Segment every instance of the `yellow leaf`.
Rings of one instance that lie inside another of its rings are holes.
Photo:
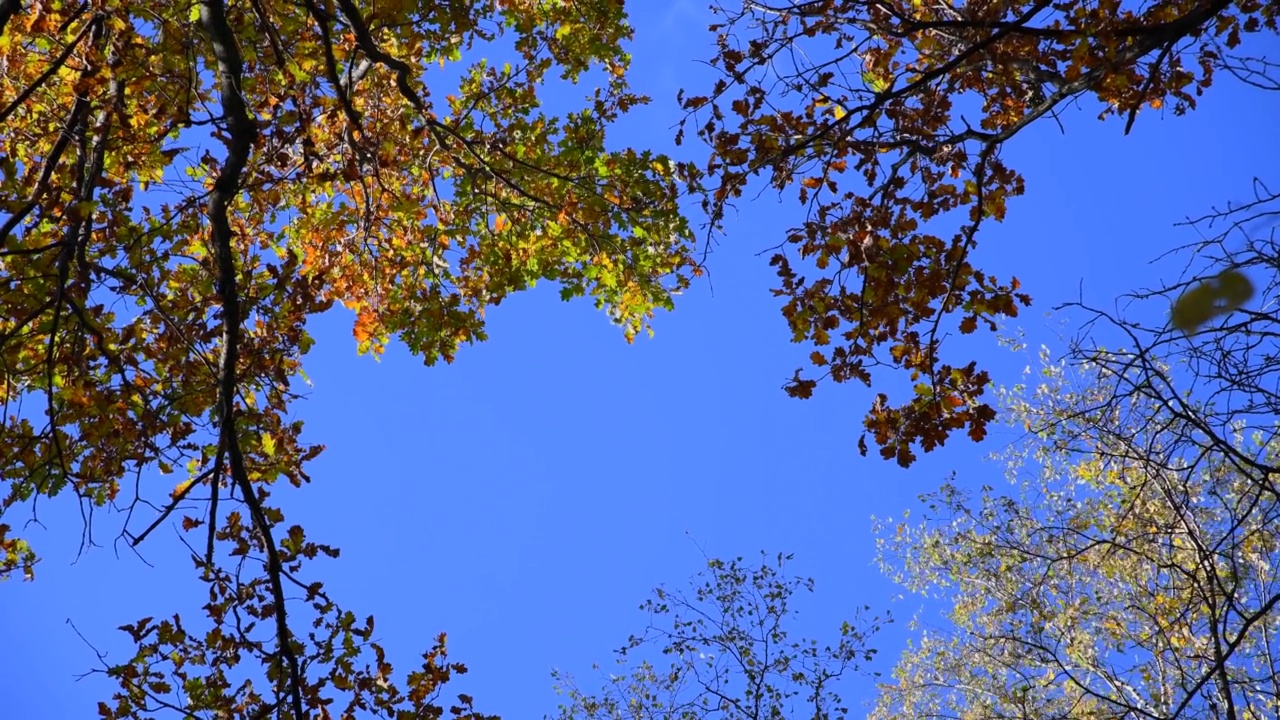
[[[171,493],[171,499],[176,499],[184,494],[192,484],[193,480],[186,480],[176,485]]]

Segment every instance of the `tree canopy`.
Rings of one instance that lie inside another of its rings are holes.
[[[398,341],[431,366],[486,338],[485,310],[543,280],[567,300],[587,296],[632,340],[702,272],[703,254],[738,201],[766,189],[792,194],[802,209],[770,258],[791,339],[812,351],[785,391],[810,398],[821,381],[863,383],[874,391],[856,447],[908,466],[958,432],[981,441],[997,416],[987,369],[943,347],[947,334],[992,330],[1032,301],[1015,277],[995,277],[972,260],[980,236],[1029,188],[1002,152],[1032,123],[1074,122],[1072,105],[1140,132],[1140,115],[1189,112],[1222,72],[1264,89],[1278,89],[1271,62],[1241,52],[1250,34],[1277,33],[1277,3],[1260,0],[939,0],[815,0],[721,6],[713,28],[715,82],[683,91],[677,142],[704,141],[707,159],[697,164],[610,142],[609,126],[650,99],[629,85],[631,30],[622,0],[451,0],[447,2],[281,0],[0,0],[0,518],[0,577],[34,578],[40,559],[13,519],[53,496],[78,501],[91,545],[96,511],[119,511],[116,543],[140,549],[161,525],[177,524],[208,599],[201,616],[142,617],[124,627],[135,653],[98,669],[118,686],[97,708],[101,718],[485,717],[466,694],[443,699],[446,682],[464,672],[441,635],[416,669],[397,675],[367,618],[332,598],[309,562],[340,553],[287,519],[278,490],[306,484],[322,446],[304,440],[297,414],[312,319],[339,304],[352,313],[355,350],[376,355]],[[1146,297],[1173,311],[1158,328],[1104,314],[1128,349],[1111,352],[1083,340],[1070,351],[1087,381],[1076,387],[1053,373],[1033,403],[1010,398],[1003,411],[1038,437],[1018,462],[1046,471],[1012,499],[985,494],[975,506],[951,488],[933,498],[946,517],[896,537],[892,560],[909,586],[947,591],[954,632],[912,649],[876,711],[883,718],[978,711],[1002,717],[1217,716],[1234,719],[1278,713],[1273,667],[1275,444],[1275,239],[1231,233],[1274,212],[1278,196],[1259,183],[1255,202],[1210,216],[1232,229],[1196,247],[1197,270]],[[658,636],[673,665],[659,673],[645,662],[600,697],[571,688],[562,719],[681,711],[681,717],[781,717],[760,710],[804,702],[823,718],[849,712],[828,682],[872,658],[864,625],[846,625],[832,646],[793,642],[780,626],[797,583],[772,566],[715,561],[693,599],[661,594],[646,609],[672,622]],[[901,370],[912,387],[904,397],[882,368]]]
[[[690,231],[677,209],[673,165],[662,155],[608,147],[606,126],[646,98],[628,89],[627,25],[621,3],[604,0],[417,3],[340,0],[5,2],[0,3],[0,308],[0,394],[6,406],[0,440],[3,510],[70,491],[89,512],[106,504],[125,510],[121,538],[136,547],[177,509],[210,599],[200,630],[184,618],[144,619],[126,629],[139,644],[136,658],[108,670],[121,687],[102,717],[142,717],[161,710],[241,717],[325,717],[355,712],[430,714],[439,685],[462,667],[444,661],[444,639],[404,684],[394,684],[379,647],[365,644],[373,627],[338,605],[303,569],[307,560],[338,551],[311,540],[270,501],[273,484],[307,482],[306,465],[322,448],[299,441],[302,423],[292,418],[311,317],[340,302],[356,315],[353,333],[361,351],[379,352],[393,335],[428,363],[453,360],[461,345],[484,339],[484,309],[541,280],[555,281],[564,297],[590,296],[632,337],[687,284],[694,267]],[[9,525],[0,525],[5,572],[33,573],[36,555]],[[580,104],[554,116],[540,107],[545,86],[583,80]],[[288,587],[302,590],[306,602],[285,603]]]
[[[1033,391],[1006,393],[1010,419],[1035,435],[1006,454],[1012,486],[1006,493],[987,485],[976,492],[951,484],[923,498],[927,515],[919,522],[886,523],[881,541],[884,567],[909,589],[945,599],[947,623],[934,624],[902,658],[872,717],[881,720],[935,716],[1035,718],[1263,718],[1280,712],[1276,691],[1280,585],[1276,572],[1280,514],[1274,396],[1250,392],[1245,383],[1213,388],[1222,379],[1189,374],[1144,344],[1121,352],[1094,350],[1057,363],[1044,353]],[[1270,419],[1251,429],[1246,418],[1266,405]]]
[[[556,672],[557,691],[565,697],[556,720],[618,720],[640,718],[772,720],[791,716],[844,717],[850,712],[842,693],[852,675],[867,673],[863,668],[877,654],[868,642],[890,618],[857,617],[834,628],[832,643],[793,635],[800,600],[815,587],[813,579],[791,575],[787,567],[792,556],[762,554],[758,564],[736,559],[708,558],[706,568],[689,582],[690,591],[660,587],[640,607],[650,620],[643,633],[631,636],[615,657],[619,674],[610,672],[601,692],[584,691],[568,673]]]
[[[717,226],[758,177],[769,188],[795,194],[805,216],[780,240],[772,259],[793,341],[812,345],[811,371],[798,370],[785,389],[795,397],[810,397],[820,380],[861,382],[876,391],[859,446],[865,455],[869,436],[885,457],[909,466],[918,448],[928,452],[959,430],[980,441],[996,412],[983,397],[991,378],[984,369],[942,350],[946,335],[990,329],[1031,302],[1016,278],[996,278],[970,261],[984,225],[1004,219],[1013,198],[1027,191],[1021,173],[1002,159],[1002,150],[1032,123],[1074,121],[1069,106],[1082,106],[1122,121],[1127,134],[1143,113],[1164,109],[1178,116],[1190,110],[1222,71],[1265,85],[1268,62],[1236,52],[1248,33],[1276,32],[1276,4],[1258,0],[1048,1],[809,0],[784,4],[750,1],[718,6],[716,70],[722,75],[710,88],[692,89],[683,98],[687,128],[710,145],[712,155],[696,175],[711,224]],[[872,377],[880,366],[905,370],[914,389],[896,401]]]

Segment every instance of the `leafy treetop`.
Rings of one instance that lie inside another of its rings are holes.
[[[1004,219],[1009,199],[1025,192],[1023,177],[1000,158],[1003,146],[1031,123],[1059,117],[1065,104],[1091,97],[1101,117],[1120,116],[1127,132],[1141,109],[1167,107],[1184,114],[1213,82],[1215,70],[1233,67],[1233,54],[1247,32],[1276,31],[1277,4],[1253,0],[970,0],[813,0],[783,4],[747,0],[739,7],[720,7],[714,66],[722,76],[704,92],[683,97],[687,126],[712,148],[708,162],[690,177],[715,228],[757,177],[779,191],[790,189],[805,209],[804,220],[786,233],[772,258],[793,340],[813,345],[811,372],[797,371],[785,388],[793,397],[810,397],[819,380],[872,382],[872,369],[885,365],[908,373],[915,390],[899,402],[880,391],[865,419],[861,451],[869,434],[883,455],[906,467],[915,459],[915,449],[932,450],[957,430],[981,440],[995,412],[982,398],[990,378],[977,364],[948,357],[940,347],[947,333],[990,328],[1031,302],[1015,278],[996,278],[969,262],[983,224]]]
[[[290,408],[308,349],[307,319],[339,302],[354,312],[358,348],[377,353],[395,335],[428,363],[452,360],[462,344],[484,339],[484,309],[542,279],[557,282],[564,298],[589,295],[632,337],[689,282],[691,234],[675,206],[674,168],[665,157],[607,146],[605,127],[645,98],[627,88],[629,26],[621,3],[610,0],[489,0],[478,2],[214,0],[0,0],[0,399],[6,404],[0,429],[0,513],[71,490],[87,511],[107,505],[126,513],[120,539],[136,547],[170,516],[203,535],[188,545],[210,596],[201,628],[180,617],[142,620],[125,628],[139,646],[136,657],[105,669],[121,686],[102,717],[327,717],[361,712],[386,717],[436,717],[438,687],[461,666],[444,661],[444,638],[403,686],[394,683],[380,647],[369,642],[373,619],[361,623],[301,572],[305,561],[337,551],[314,541],[269,503],[275,482],[306,483],[305,466],[322,448],[304,443]],[[1,571],[31,573],[37,557],[8,525],[0,525]],[[544,87],[587,79],[584,102],[557,116],[540,109]],[[473,716],[466,698],[453,713]]]

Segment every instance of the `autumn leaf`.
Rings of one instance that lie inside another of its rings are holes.
[[[1212,278],[1198,283],[1186,291],[1175,300],[1170,313],[1170,320],[1173,327],[1187,334],[1191,334],[1216,317],[1227,314],[1241,307],[1254,296],[1255,290],[1252,282],[1240,271],[1228,268]]]

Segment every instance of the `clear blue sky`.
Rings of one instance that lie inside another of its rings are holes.
[[[797,552],[796,570],[819,579],[805,629],[833,628],[862,603],[906,616],[914,609],[873,567],[869,516],[897,515],[954,469],[963,483],[1000,483],[999,467],[983,460],[1001,436],[982,446],[957,441],[908,470],[857,455],[854,445],[868,390],[823,386],[813,401],[788,400],[779,388],[809,350],[789,343],[765,258],[757,257],[796,216],[794,206],[767,194],[744,206],[711,260],[715,294],[703,283],[680,299],[676,313],[658,317],[656,338],[631,345],[588,303],[562,304],[550,287],[515,297],[490,313],[490,342],[464,350],[453,366],[426,368],[394,344],[380,363],[355,356],[349,317],[340,310],[313,322],[318,345],[306,362],[315,390],[299,407],[308,438],[330,448],[309,470],[315,483],[283,502],[290,519],[306,525],[309,537],[342,547],[342,559],[311,566],[326,578],[331,593],[359,615],[376,613],[380,638],[404,671],[440,630],[450,633],[451,655],[472,668],[455,689],[475,695],[479,709],[515,720],[554,711],[549,671],[560,666],[593,687],[590,667],[644,626],[636,606],[656,583],[679,583],[701,567],[701,546],[711,555],[753,555],[758,549]],[[1007,155],[1027,175],[1028,195],[1013,202],[1006,224],[986,232],[977,265],[1002,275],[1017,274],[1037,302],[1020,320],[1033,343],[1053,342],[1058,321],[1043,317],[1052,305],[1078,294],[1098,303],[1159,277],[1145,262],[1189,235],[1171,224],[1246,193],[1255,173],[1279,183],[1278,100],[1240,89],[1224,78],[1193,115],[1180,119],[1148,113],[1126,139],[1120,123],[1098,124],[1088,112],[1072,115],[1065,137],[1046,124],[1020,136]],[[116,625],[192,603],[191,566],[169,530],[148,543],[149,568],[130,555],[98,548],[72,566],[80,528],[70,497],[41,505],[47,532],[29,530],[45,557],[34,584],[10,582],[0,589],[0,718],[87,718],[112,689],[101,677],[72,682],[95,661],[65,621],[117,660],[129,649]],[[675,150],[666,128],[679,117],[673,98],[682,80],[705,77],[694,62],[712,53],[702,1],[631,2],[636,26],[634,85],[656,100],[619,128],[614,141],[702,157],[701,146]],[[970,345],[1002,382],[1013,382],[1024,364],[985,336]],[[879,640],[886,662],[900,651],[900,631]],[[102,518],[108,540],[118,518]]]

